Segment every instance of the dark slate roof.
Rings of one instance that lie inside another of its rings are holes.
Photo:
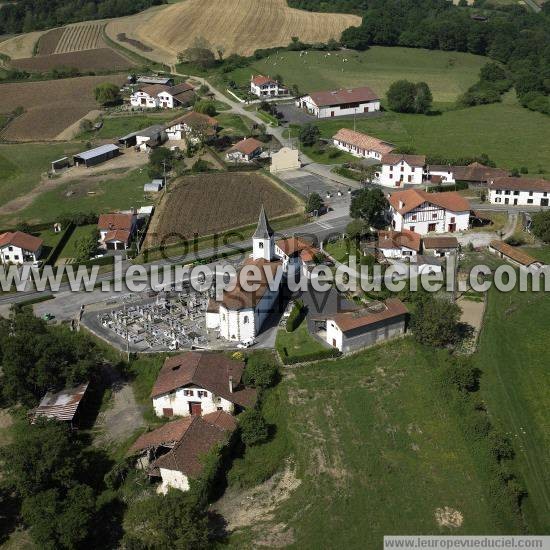
[[[270,238],[274,233],[270,225],[265,212],[264,206],[262,205],[257,228],[252,238],[266,239]]]

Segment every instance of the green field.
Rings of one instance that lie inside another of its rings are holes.
[[[329,348],[316,340],[310,335],[305,321],[302,322],[294,332],[287,332],[285,328],[281,328],[277,333],[276,342],[276,349],[281,357],[299,358],[314,353],[323,352]]]
[[[52,161],[83,150],[82,144],[74,143],[52,143],[48,144],[0,144],[0,204],[3,204],[30,191],[39,183],[41,175],[49,170]]]
[[[234,134],[248,135],[250,131],[250,127],[251,121],[239,115],[230,113],[222,113],[215,116],[220,126],[220,135],[236,133]]]
[[[482,372],[481,391],[496,424],[510,436],[517,456],[516,461],[529,495],[524,504],[524,510],[530,533],[548,533],[550,529],[550,417],[548,413],[550,405],[550,375],[548,355],[548,343],[550,339],[550,296],[543,293],[538,294],[521,292],[505,293],[491,290],[483,329],[475,362]]]
[[[365,52],[345,51],[327,53],[312,51],[301,57],[299,52],[281,51],[278,56],[272,55],[268,58],[254,62],[250,67],[239,69],[227,75],[239,85],[245,85],[250,81],[250,74],[281,75],[287,85],[297,84],[301,92],[324,90],[355,86],[367,85],[384,97],[391,82],[400,79],[408,79],[414,81],[423,81],[428,82],[436,102],[453,102],[463,92],[477,80],[480,68],[487,62],[487,58],[471,54],[396,47],[386,47],[374,46]]]
[[[107,117],[103,119],[103,125],[101,129],[96,131],[85,132],[78,137],[84,139],[105,139],[118,138],[138,130],[157,124],[163,124],[182,115],[182,111],[178,110],[175,111],[169,110],[158,113],[144,114],[136,114],[128,116],[119,116]]]
[[[79,226],[75,228],[71,236],[59,254],[58,259],[68,259],[77,257],[76,245],[77,241],[81,238],[93,234],[97,231],[97,225],[95,224],[89,225]]]
[[[440,156],[451,159],[467,156],[475,156],[485,153],[500,167],[509,169],[524,166],[528,167],[530,175],[550,172],[550,120],[547,115],[530,111],[520,106],[513,94],[509,93],[504,98],[504,102],[456,110],[446,111],[439,115],[430,116],[403,114],[387,112],[381,117],[356,119],[357,130],[391,142],[400,147],[410,147],[420,154]],[[321,121],[317,123],[324,137],[332,137],[340,127],[353,128],[353,119],[348,117],[335,120]]]
[[[32,223],[37,223],[55,220],[59,215],[77,212],[106,212],[118,209],[126,209],[152,203],[144,197],[143,184],[150,180],[146,171],[138,169],[130,172],[119,179],[109,179],[109,175],[100,183],[72,182],[64,184],[57,188],[46,192],[37,197],[33,203],[18,213],[17,219]]]
[[[276,425],[275,448],[279,437],[283,440],[291,434],[290,446],[301,484],[277,510],[268,524],[261,524],[261,533],[269,532],[270,526],[282,524],[291,534],[294,548],[381,548],[383,534],[497,534],[520,530],[515,516],[497,518],[489,497],[486,465],[465,440],[457,417],[437,388],[437,370],[445,354],[418,347],[409,337],[345,358],[291,369],[277,390],[282,396],[278,414],[270,418]],[[462,526],[454,528],[439,526],[436,520],[436,509],[448,507],[462,513]],[[235,547],[244,547],[253,535],[250,531],[243,531],[231,537]],[[253,462],[255,449],[247,459],[250,468],[260,467]]]

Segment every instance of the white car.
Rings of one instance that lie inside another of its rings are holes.
[[[252,340],[243,341],[236,346],[241,349],[245,349],[250,347],[255,344],[255,340],[252,339]]]

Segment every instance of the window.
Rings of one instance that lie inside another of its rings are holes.
[[[428,225],[428,232],[432,232],[436,231],[436,225],[435,223],[431,223],[429,224]]]
[[[186,396],[191,396],[191,398],[194,394],[194,391],[192,390],[187,389],[183,391],[183,395]]]
[[[529,193],[530,198],[532,195],[533,197],[533,193],[531,190]]]
[[[410,226],[409,229],[410,231],[414,232],[415,230],[415,226]]]
[[[206,391],[199,390],[197,393],[197,396],[200,398],[206,397],[208,396],[208,392]]]
[[[413,215],[412,216],[412,220],[415,221],[417,220],[417,215],[415,214]]]
[[[18,255],[14,255],[14,260],[19,260],[19,256]]]
[[[390,171],[393,171],[393,166],[391,166],[389,167]]]
[[[11,251],[9,252],[13,251],[13,247],[11,246],[9,246],[8,249],[8,251]]]
[[[249,322],[249,318],[248,316],[244,316],[243,319],[243,323],[246,324]]]
[[[456,223],[456,219],[455,217],[451,217],[450,223]]]
[[[404,168],[405,167],[401,166],[401,172],[404,172]]]
[[[515,196],[519,195],[519,191],[514,191],[514,195],[517,195]]]
[[[533,200],[534,199],[531,198],[527,199],[527,204],[533,204]]]
[[[260,249],[263,249],[264,245],[263,242],[259,242],[258,245]]]
[[[500,194],[498,195],[502,194],[502,190],[496,190],[496,194]]]
[[[510,195],[510,190],[506,190],[505,193],[505,195]]]
[[[393,174],[389,174],[389,179],[393,179]]]
[[[433,213],[432,215],[432,219],[436,219],[437,217],[437,213]]]

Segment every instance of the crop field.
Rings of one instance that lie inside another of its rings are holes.
[[[250,56],[256,49],[287,45],[295,35],[305,42],[325,42],[331,38],[338,39],[343,30],[353,25],[359,25],[361,21],[359,16],[343,14],[313,13],[295,9],[288,7],[286,0],[263,0],[259,2],[252,0],[187,0],[156,10],[149,10],[137,16],[122,18],[108,23],[106,30],[111,39],[117,40],[117,35],[124,33],[127,38],[134,39],[152,48],[155,52],[144,54],[153,57],[156,52],[169,56],[165,61],[175,62],[178,53],[189,47],[197,36],[204,37],[215,46],[222,45],[225,50],[225,55],[236,53]]]
[[[301,207],[296,198],[281,188],[269,178],[260,174],[230,172],[203,174],[184,177],[171,185],[171,189],[155,213],[156,218],[151,225],[151,233],[147,239],[149,246],[158,246],[167,235],[176,234],[188,238],[196,233],[200,236],[207,235],[256,223],[262,203],[269,217],[274,218],[297,212]]]
[[[68,26],[63,29],[63,33],[60,36],[53,53],[57,54],[61,53],[65,53],[102,48],[105,44],[102,38],[102,30],[105,23],[84,23],[75,25]]]
[[[47,32],[40,37],[38,41],[37,54],[42,56],[54,54],[60,38],[66,29],[62,28],[62,27],[53,29]]]
[[[45,139],[54,139],[66,128],[98,106],[92,94],[95,86],[103,82],[112,82],[120,85],[125,80],[125,76],[117,75],[97,76],[45,81],[0,84],[0,90],[3,100],[1,108],[6,112],[10,112],[19,106],[24,106],[25,112],[20,116],[16,118],[3,130],[1,135],[4,139],[16,141],[29,141]]]
[[[15,60],[11,63],[14,67],[31,72],[33,71],[44,72],[51,70],[57,67],[64,67],[77,68],[82,71],[121,70],[134,66],[135,64],[127,58],[110,48],[105,47],[97,49],[78,51],[39,56]]]
[[[17,35],[4,41],[0,42],[0,53],[7,55],[12,59],[26,58],[33,56],[35,45],[39,39],[44,33],[44,31],[34,31],[25,34]]]
[[[436,102],[452,102],[478,79],[479,70],[489,60],[485,57],[464,53],[393,47],[374,46],[365,52],[344,51],[331,53],[311,51],[301,57],[299,52],[283,52],[278,56],[273,55],[268,58],[254,62],[252,66],[235,71],[227,76],[239,84],[248,85],[251,74],[281,75],[287,85],[297,84],[301,92],[309,92],[367,85],[384,97],[391,83],[400,79],[407,79],[415,82],[424,81],[428,83]]]

